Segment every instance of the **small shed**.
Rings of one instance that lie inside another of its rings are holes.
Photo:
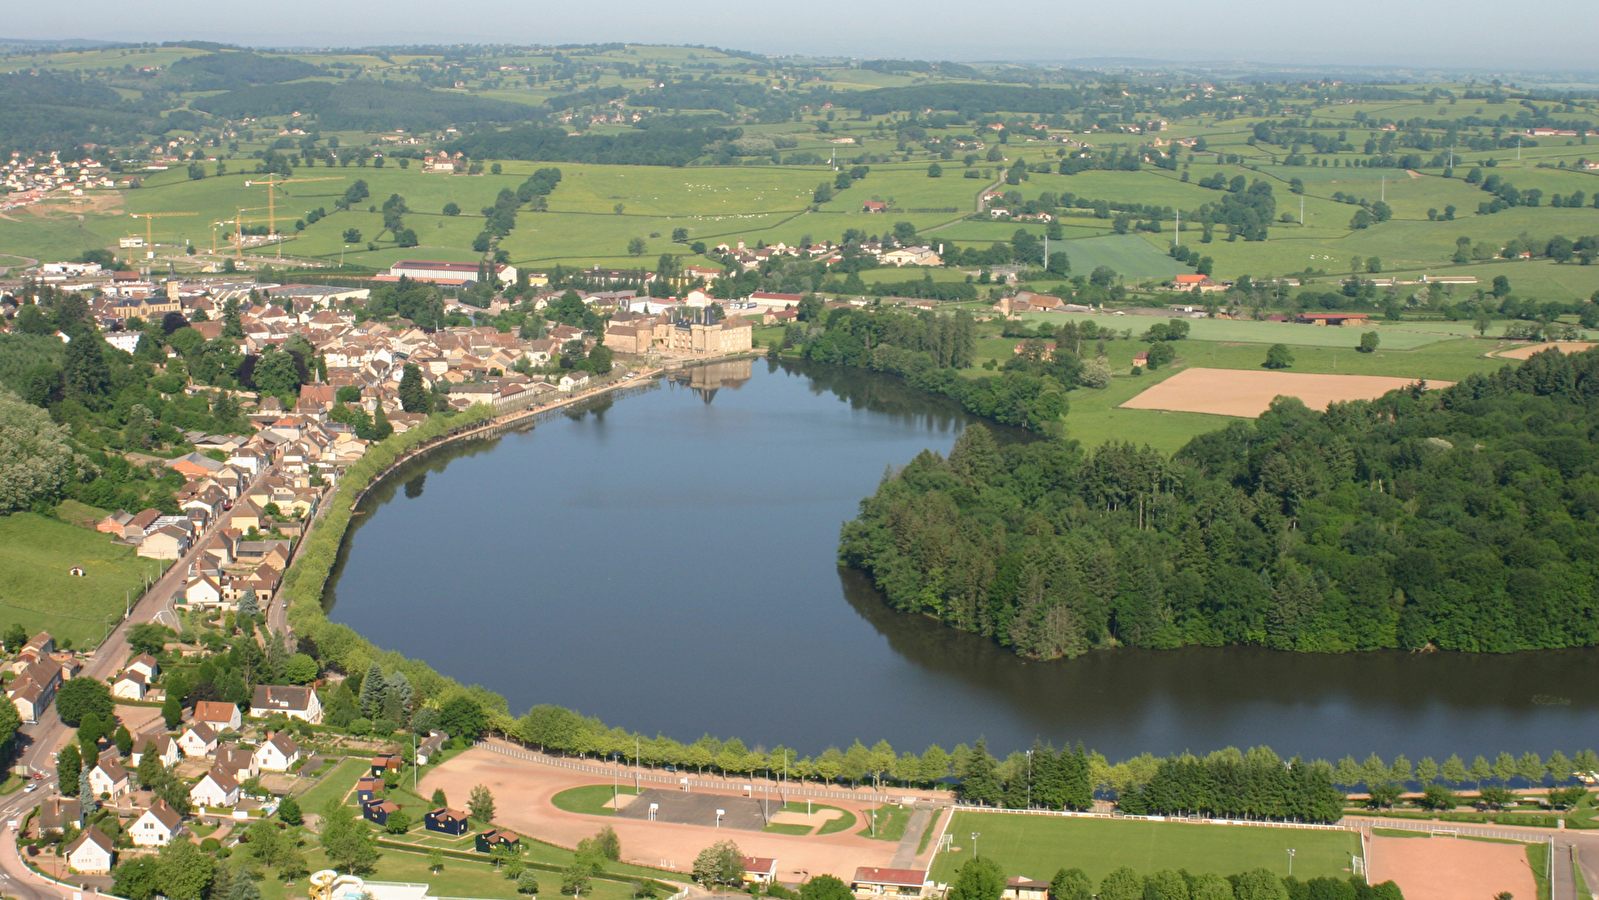
[[[440,808],[429,812],[425,816],[424,823],[427,830],[454,836],[463,836],[468,829],[468,817],[466,813],[446,808]]]

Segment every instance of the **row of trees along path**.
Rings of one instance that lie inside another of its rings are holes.
[[[771,777],[750,776],[731,781],[691,775],[682,771],[674,773],[619,762],[614,765],[551,755],[500,738],[490,738],[476,742],[476,746],[495,753],[540,764],[606,776],[619,775],[622,779],[657,784],[680,786],[686,778],[690,787],[741,793],[747,785],[758,791],[770,786],[773,791],[781,790],[786,796],[809,797],[815,799],[831,799],[871,803],[899,803],[910,800],[930,801],[942,805],[953,804],[953,798],[948,791],[918,790],[904,790],[864,786],[853,789],[804,787],[791,780],[785,782],[777,772]]]

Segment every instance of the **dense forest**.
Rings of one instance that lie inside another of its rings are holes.
[[[1420,383],[1375,400],[1337,404],[1322,414],[1282,397],[1261,418],[1197,438],[1171,458],[1123,443],[1089,451],[1063,440],[1001,446],[981,426],[967,429],[946,459],[927,451],[881,485],[842,532],[840,560],[871,575],[893,608],[932,615],[953,627],[982,634],[1030,658],[1073,656],[1095,647],[1254,644],[1278,649],[1327,652],[1395,648],[1499,652],[1596,644],[1599,637],[1595,592],[1599,558],[1599,350],[1568,356],[1547,350],[1521,364],[1435,391]]]
[[[286,115],[295,111],[314,116],[317,127],[332,130],[391,131],[395,129],[436,130],[453,124],[471,122],[510,124],[542,118],[542,111],[524,104],[429,89],[416,85],[353,79],[342,83],[298,82],[247,87],[192,102],[192,107],[226,119]]]

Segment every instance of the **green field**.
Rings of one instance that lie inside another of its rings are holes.
[[[305,812],[318,813],[332,800],[341,800],[351,792],[360,777],[370,772],[370,761],[358,758],[346,758],[312,787],[298,797],[298,801]]]
[[[880,840],[897,842],[903,838],[912,814],[911,808],[895,805],[891,805],[874,809],[868,818],[866,825],[859,833],[863,836]]]
[[[20,513],[0,518],[0,623],[20,622],[30,634],[46,629],[60,641],[64,637],[80,648],[99,642],[123,613],[127,596],[139,597],[146,576],[157,577],[170,563],[136,557],[134,547],[114,544],[110,536],[32,513]],[[84,578],[68,574],[72,566],[84,567]]]
[[[958,812],[948,828],[957,849],[939,854],[930,876],[937,882],[949,883],[958,867],[973,856],[971,833],[979,833],[977,852],[1000,862],[1007,875],[1047,880],[1061,868],[1079,867],[1096,881],[1123,865],[1143,873],[1183,868],[1194,874],[1213,873],[1223,876],[1264,867],[1282,876],[1288,873],[1288,849],[1294,849],[1293,874],[1300,878],[1347,875],[1352,854],[1359,854],[1359,838],[1352,832],[1271,828]]]
[[[610,816],[615,814],[615,810],[604,805],[613,800],[613,786],[599,785],[585,785],[560,792],[552,798],[552,802],[557,808],[570,812],[592,815]],[[625,795],[637,795],[639,790],[631,786],[616,786],[616,792]]]
[[[435,873],[429,869],[426,855],[383,848],[373,873],[367,877],[371,880],[429,884],[431,896],[483,898],[487,900],[519,900],[515,882],[487,862],[474,862],[453,858],[446,858],[440,871]],[[632,885],[624,882],[594,879],[584,896],[593,900],[626,900],[632,895]],[[295,896],[303,896],[304,888],[300,885],[289,886],[276,877],[269,877],[257,884],[265,900],[283,900]],[[541,893],[557,895],[560,884],[560,874],[551,872],[539,872]],[[313,870],[329,867],[322,851],[318,848],[306,851],[306,863]]]

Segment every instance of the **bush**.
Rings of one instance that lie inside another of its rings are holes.
[[[1294,356],[1287,346],[1283,344],[1274,344],[1269,348],[1264,367],[1271,369],[1283,369],[1291,367],[1294,362]]]

